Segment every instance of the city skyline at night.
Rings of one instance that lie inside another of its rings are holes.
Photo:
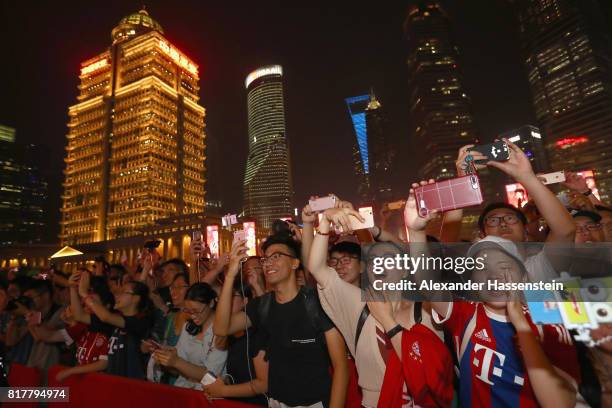
[[[411,1],[390,1],[375,7],[358,5],[349,8],[321,3],[293,7],[253,4],[238,8],[204,5],[195,1],[184,1],[174,5],[158,2],[147,2],[148,12],[159,19],[168,35],[168,40],[200,65],[201,88],[199,95],[207,109],[207,195],[223,201],[228,212],[241,209],[243,200],[242,183],[248,153],[244,77],[258,67],[278,63],[284,66],[288,127],[291,131],[291,144],[295,205],[300,207],[310,195],[333,192],[348,199],[355,199],[351,150],[347,149],[353,138],[346,120],[345,96],[359,94],[373,86],[380,100],[384,101],[389,124],[389,137],[398,147],[391,183],[397,198],[405,196],[409,181],[417,178],[416,156],[408,134],[412,125],[407,118],[410,107],[408,85],[410,78],[405,62],[408,54],[402,28]],[[66,108],[75,102],[80,63],[92,57],[92,51],[107,47],[109,26],[141,7],[140,3],[110,1],[94,14],[83,4],[76,3],[59,13],[52,3],[32,5],[27,3],[1,4],[3,14],[28,15],[31,27],[18,41],[6,41],[5,54],[13,63],[2,66],[3,78],[15,78],[6,84],[6,97],[1,100],[0,121],[18,129],[25,143],[39,143],[48,153],[40,163],[41,172],[49,179],[49,199],[45,206],[50,226],[58,226],[67,115]],[[528,80],[521,58],[516,20],[508,1],[470,2],[458,6],[455,2],[441,2],[453,19],[453,35],[462,52],[460,57],[465,87],[469,89],[478,132],[485,142],[506,130],[517,128],[526,123],[537,123],[532,106]],[[16,21],[7,21],[2,28],[6,39],[19,30]],[[60,232],[49,227],[49,240]],[[609,6],[604,15],[609,18]]]

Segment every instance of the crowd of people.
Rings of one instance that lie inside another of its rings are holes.
[[[202,242],[192,241],[189,259],[162,259],[154,247],[144,252],[136,265],[110,264],[97,257],[91,269],[82,268],[70,275],[53,269],[32,277],[10,270],[0,287],[0,346],[6,368],[13,362],[45,370],[57,363],[66,366],[56,377],[61,382],[72,376],[98,372],[197,390],[212,398],[229,398],[256,405],[275,407],[356,407],[545,406],[612,406],[612,323],[590,331],[591,348],[573,339],[574,333],[559,324],[535,324],[523,299],[515,293],[481,293],[478,302],[456,293],[438,293],[436,297],[417,300],[372,289],[372,259],[401,253],[422,256],[432,243],[461,241],[459,234],[463,209],[419,215],[414,190],[435,180],[414,183],[405,204],[404,218],[409,244],[385,228],[384,222],[366,230],[351,231],[352,219],[364,220],[352,204],[338,198],[334,207],[318,213],[305,204],[300,224],[278,220],[258,251],[262,256],[247,256],[246,240],[233,241],[230,252],[212,260]],[[469,145],[458,150],[457,175],[484,167],[495,168],[523,185],[531,201],[520,209],[505,203],[489,203],[479,216],[480,239],[470,244],[468,255],[486,257],[486,267],[468,274],[476,282],[496,274],[509,282],[554,279],[585,267],[595,277],[612,277],[610,256],[575,263],[567,253],[574,244],[586,246],[612,241],[612,209],[597,199],[581,177],[567,171],[564,203],[534,174],[528,157],[507,139],[511,158],[504,162],[489,161]],[[436,218],[441,226],[438,236],[427,235],[427,226]],[[396,281],[407,277],[388,270],[381,278]],[[417,271],[414,280],[436,271]],[[529,246],[538,242],[552,245]]]

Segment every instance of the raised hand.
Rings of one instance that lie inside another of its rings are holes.
[[[349,217],[354,217],[363,222],[365,221],[359,212],[353,209],[349,208],[332,208],[324,211],[324,218],[332,224],[338,227],[341,227],[344,233],[348,233],[352,232],[351,224]]]
[[[429,211],[425,217],[419,216],[415,195],[414,190],[420,186],[424,186],[435,182],[432,178],[428,181],[422,181],[419,183],[413,183],[404,209],[404,219],[407,229],[413,231],[424,231],[429,221],[438,217],[439,213],[435,210]]]
[[[239,273],[241,260],[247,257],[247,251],[248,249],[246,244],[248,240],[233,241],[229,257],[229,265],[227,273],[227,277],[235,277]]]
[[[530,160],[520,148],[504,137],[504,142],[506,142],[509,148],[509,160],[504,162],[490,161],[487,162],[487,166],[493,167],[499,169],[513,178],[518,182],[522,182],[531,177],[535,177]]]
[[[563,184],[570,189],[577,192],[582,193],[586,192],[588,189],[587,183],[585,178],[581,176],[574,172],[566,171],[565,174],[566,180]]]
[[[467,156],[472,156],[473,161],[480,160],[488,160],[488,158],[477,151],[470,151],[469,149],[475,146],[474,144],[468,144],[460,148],[458,152],[458,156],[456,162],[457,176],[465,176],[468,172],[468,163],[466,160]],[[473,162],[476,171],[487,167],[483,164],[477,164]]]
[[[68,281],[69,286],[74,287],[78,287],[81,276],[81,271],[76,271],[72,273],[69,278]]]

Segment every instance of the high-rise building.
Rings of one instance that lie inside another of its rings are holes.
[[[473,142],[477,136],[471,111],[471,103],[463,84],[461,67],[458,58],[458,48],[452,38],[450,18],[437,1],[421,1],[410,8],[404,23],[404,32],[407,43],[408,53],[407,64],[409,72],[409,113],[408,122],[411,126],[409,136],[416,151],[412,156],[419,159],[419,178],[424,179],[442,179],[455,176],[455,162],[458,150],[461,146]]]
[[[15,145],[15,129],[0,125],[0,246],[4,246],[17,243],[39,243],[43,241],[46,226],[44,211],[44,207],[47,196],[47,183],[41,177],[38,169],[33,163],[35,146],[29,145],[24,148],[20,148]]]
[[[260,68],[250,73],[246,78],[248,121],[249,155],[247,161],[243,187],[244,197],[244,216],[255,218],[259,227],[270,228],[275,219],[291,216],[292,212],[292,200],[293,194],[289,145],[286,134],[282,67],[278,65],[273,65]]]
[[[391,180],[391,170],[396,151],[389,137],[387,121],[383,107],[376,97],[372,89],[366,111],[366,126],[368,138],[368,145],[371,193],[375,203],[379,206],[392,199]]]
[[[370,99],[369,95],[363,95],[359,96],[346,98],[345,102],[347,106],[355,138],[353,144],[353,162],[355,175],[357,178],[357,192],[359,199],[363,202],[367,202],[371,200],[370,187],[370,173],[369,152],[368,137],[366,121],[366,112]]]
[[[612,43],[609,30],[604,21],[599,3],[595,0],[515,0],[521,44],[535,111],[548,153],[550,164],[553,170],[594,170],[596,181],[603,201],[608,201],[612,193],[612,145],[609,138],[612,133]]]
[[[531,162],[533,170],[537,173],[545,173],[549,171],[549,167],[547,158],[547,154],[543,142],[541,132],[537,127],[530,125],[524,125],[519,128],[507,131],[499,135],[500,138],[506,138],[511,142],[515,144],[523,150]]]
[[[122,19],[112,31],[112,44],[107,50],[81,64],[78,102],[69,108],[68,138],[60,238],[63,244],[77,244],[125,237],[137,234],[160,218],[203,212],[205,204],[205,136],[204,125],[205,109],[198,104],[199,80],[198,66],[164,37],[162,28],[144,9]]]

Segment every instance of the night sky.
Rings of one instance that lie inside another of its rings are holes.
[[[301,205],[310,194],[324,194],[333,191],[342,197],[352,198],[355,192],[351,153],[353,138],[344,98],[367,93],[372,85],[389,118],[391,138],[398,143],[401,165],[396,167],[393,180],[396,195],[403,196],[414,179],[414,162],[419,153],[411,150],[407,137],[408,83],[402,25],[410,1],[331,2],[327,1],[301,2],[302,6],[287,6],[288,2],[235,2],[241,6],[220,6],[220,2],[176,0],[172,1],[146,1],[147,10],[163,27],[167,38],[200,66],[201,103],[206,109],[208,171],[207,198],[223,200],[226,211],[238,211],[242,203],[242,181],[247,153],[247,132],[245,78],[250,71],[262,65],[279,64],[284,66],[287,128],[291,149],[296,204]],[[58,233],[59,212],[68,107],[76,102],[80,63],[104,51],[110,44],[110,32],[121,18],[140,9],[143,1],[109,0],[88,2],[26,1],[0,3],[2,50],[2,97],[0,101],[0,123],[17,128],[17,143],[37,143],[43,152],[38,164],[50,185],[48,208],[49,238],[53,239]],[[452,14],[456,42],[460,48],[466,88],[472,99],[477,127],[485,141],[498,133],[534,121],[527,81],[520,58],[515,21],[507,1],[500,0],[447,1],[447,9]]]

